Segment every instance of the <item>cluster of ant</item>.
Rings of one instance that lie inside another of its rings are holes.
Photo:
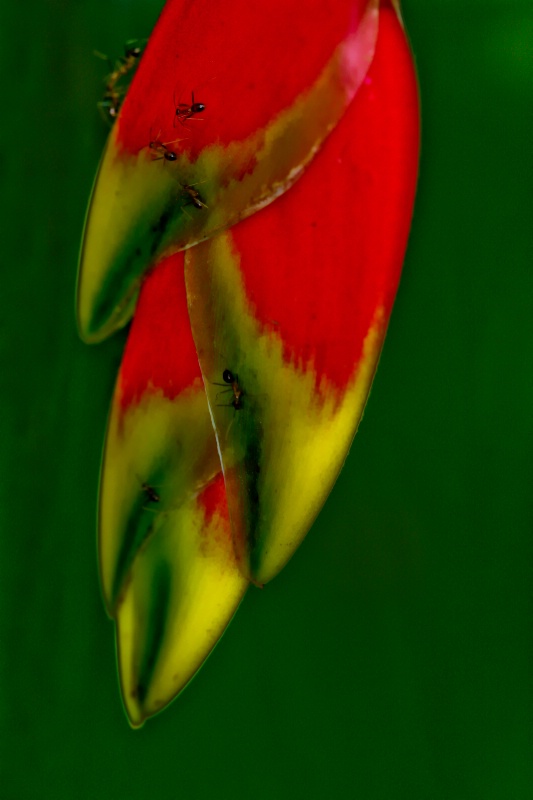
[[[135,43],[127,43],[124,56],[115,63],[106,79],[106,87],[103,100],[98,104],[101,111],[105,111],[112,121],[117,117],[126,89],[121,82],[133,69],[141,54],[141,48]],[[229,403],[220,403],[216,405],[231,407],[236,411],[242,411],[244,392],[239,383],[238,375],[226,368],[222,374],[223,383],[214,382],[214,385],[225,387],[217,396],[231,391],[232,397]],[[204,103],[195,101],[194,92],[191,92],[191,104],[174,101],[175,110],[174,127],[178,123],[187,128],[186,122],[195,119],[197,114],[202,113],[206,107]],[[177,161],[177,153],[169,147],[182,139],[166,142],[160,141],[159,135],[147,145],[152,152],[152,160],[163,160],[167,162]],[[187,197],[187,203],[200,210],[207,208],[194,184],[181,183],[182,188]],[[149,504],[157,504],[162,499],[154,487],[141,480],[141,487]],[[100,57],[108,60],[106,56],[96,53]]]
[[[187,128],[186,121],[193,119],[206,108],[205,104],[195,101],[194,92],[191,92],[191,103],[177,103],[174,98],[175,109],[174,126],[178,123]],[[168,142],[161,141],[159,133],[156,138],[150,141],[148,146],[153,153],[152,160],[163,160],[167,162],[173,162],[177,160],[177,154],[169,146],[183,140],[179,139]],[[186,204],[192,205],[196,208],[200,210],[208,207],[201,197],[200,192],[195,188],[196,184],[181,183],[183,191],[186,196]]]
[[[125,53],[113,64],[106,55],[95,51],[97,56],[108,61],[111,70],[105,80],[105,90],[103,99],[98,103],[99,110],[104,114],[107,121],[114,121],[118,114],[126,92],[126,84],[122,82],[129,75],[136,65],[141,54],[142,49],[136,41],[126,43]],[[205,110],[205,104],[195,101],[194,92],[191,92],[191,104],[174,101],[175,110],[174,127],[178,123],[187,128],[186,122],[193,119]],[[177,154],[168,146],[182,140],[178,139],[171,142],[162,142],[159,136],[151,140],[148,146],[153,153],[152,160],[164,160],[168,162],[177,161]],[[191,205],[200,210],[208,208],[194,184],[181,183],[186,199],[185,205]]]
[[[122,82],[135,67],[142,52],[142,48],[135,39],[125,45],[125,53],[113,64],[109,57],[95,50],[95,55],[107,61],[111,69],[105,80],[105,90],[103,99],[98,103],[98,107],[114,121],[118,114],[127,89],[127,85]],[[190,104],[174,101],[175,107],[175,117],[184,127],[186,121],[205,110],[205,104],[194,101],[194,92],[192,92],[192,99]],[[175,159],[175,154],[168,150],[165,144],[158,142],[162,150],[161,157],[171,161]]]

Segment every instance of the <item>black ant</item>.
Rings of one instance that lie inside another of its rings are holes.
[[[242,410],[244,393],[240,386],[237,373],[232,373],[229,369],[225,369],[222,375],[223,383],[215,383],[212,385],[220,386],[224,386],[229,384],[229,388],[218,394],[223,394],[229,391],[233,391],[233,398],[229,404],[216,404],[223,406],[232,406],[237,411]]]
[[[98,103],[99,109],[106,109],[109,116],[115,118],[118,114],[125,90],[124,86],[118,86],[119,81],[135,67],[136,63],[142,52],[142,48],[133,41],[126,44],[125,49],[125,55],[121,57],[113,64],[107,56],[97,51],[94,51],[95,55],[107,61],[111,69],[111,71],[105,80],[105,92],[103,100]]]
[[[99,101],[97,105],[105,121],[109,123],[106,114],[114,120],[117,116],[122,102],[122,92],[117,91],[115,88],[111,90],[106,90],[103,100]]]
[[[208,207],[203,200],[198,190],[194,188],[197,184],[185,184],[181,184],[184,193],[187,195],[187,199],[182,207],[185,213],[190,217],[185,210],[185,205],[192,205],[196,208],[200,210],[209,208]]]
[[[165,143],[161,142],[158,133],[158,138],[149,142],[149,148],[159,155],[153,155],[152,160],[164,160],[172,162],[177,160],[177,154],[168,148],[169,145],[183,140],[178,139]]]
[[[161,498],[154,488],[145,482],[142,482],[141,486],[149,501],[155,503],[159,503]]]
[[[191,95],[191,104],[189,105],[185,103],[176,103],[175,99],[174,97],[175,111],[174,127],[176,127],[176,118],[185,128],[185,121],[192,118],[195,115],[204,111],[206,107],[204,103],[195,102],[194,93],[192,90]]]
[[[129,40],[125,45],[125,57],[121,57],[123,61],[129,58],[138,59],[142,52],[142,47],[137,44],[137,40]],[[140,41],[146,43],[146,39]]]
[[[106,90],[114,89],[119,81],[134,68],[142,52],[142,48],[137,45],[133,42],[128,42],[125,47],[125,55],[120,57],[113,67],[111,72],[106,79]],[[108,57],[104,56],[109,61]]]
[[[155,142],[150,142],[149,147],[161,155],[157,156],[153,156],[152,161],[164,159],[168,161],[174,161],[178,159],[176,153],[168,149],[168,148],[165,144],[154,141]]]

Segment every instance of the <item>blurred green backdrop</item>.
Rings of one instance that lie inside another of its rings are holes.
[[[163,0],[3,0],[0,9],[0,55],[4,88],[0,159],[2,218],[0,481],[0,796],[6,800],[116,798],[256,799],[357,797],[366,800],[506,800],[533,797],[533,244],[532,229],[533,163],[531,101],[533,94],[533,6],[530,0],[404,0],[403,7],[420,74],[423,110],[423,152],[417,205],[404,276],[367,414],[341,477],[305,544],[282,574],[262,592],[252,589],[218,649],[181,699],[139,731],[131,731],[122,710],[116,676],[113,629],[100,601],[95,552],[96,485],[107,407],[125,336],[91,349],[76,339],[73,305],[77,252],[86,202],[106,130],[96,110],[106,66],[91,54],[94,48],[117,57],[127,39],[148,36]]]

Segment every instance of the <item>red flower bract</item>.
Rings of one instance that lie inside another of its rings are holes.
[[[282,338],[286,360],[315,369],[317,388],[323,377],[340,389],[345,389],[361,357],[363,345],[378,305],[382,306],[384,322],[389,317],[398,284],[408,235],[415,190],[418,158],[418,99],[409,50],[393,9],[381,11],[375,57],[362,86],[340,124],[325,143],[316,161],[290,191],[267,209],[232,229],[234,245],[239,254],[245,288],[259,325]]]
[[[167,3],[143,56],[142,65],[127,96],[119,121],[118,143],[128,152],[137,153],[158,133],[164,142],[181,136],[188,137],[182,145],[194,158],[209,144],[229,145],[248,138],[251,132],[266,129],[270,121],[292,105],[326,67],[337,45],[355,32],[369,3],[365,0],[337,0],[333,6],[320,0],[306,0],[305,4],[291,0],[260,0],[256,2],[217,2],[213,0],[176,0]],[[196,101],[206,105],[206,111],[182,124],[175,114],[177,103],[190,103],[192,91]]]
[[[202,382],[195,346],[189,331],[189,322],[183,278],[183,254],[176,254],[158,265],[157,271],[148,276],[144,284],[122,361],[119,386],[121,406],[126,407],[140,401],[146,392],[162,392],[165,397],[171,400],[193,385]]]
[[[185,270],[192,328],[212,413],[225,475],[238,560],[248,577],[261,584],[273,578],[291,556],[324,501],[342,465],[364,407],[380,353],[401,270],[414,197],[418,150],[418,116],[416,85],[405,37],[393,9],[381,10],[375,58],[358,95],[305,174],[292,189],[268,207],[219,236],[186,251]],[[210,386],[227,368],[238,376],[239,414],[231,421]]]

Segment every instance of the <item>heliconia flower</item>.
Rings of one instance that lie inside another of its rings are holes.
[[[418,158],[418,100],[414,69],[396,2],[341,2],[325,15],[321,6],[280,8],[274,22],[264,10],[232,1],[225,17],[216,3],[186,5],[179,0],[168,3],[146,51],[104,155],[88,219],[79,286],[79,324],[86,340],[97,341],[128,320],[140,295],[116,387],[108,429],[101,484],[100,553],[102,584],[109,612],[116,620],[122,692],[129,717],[135,726],[169,702],[201,665],[236,609],[250,581],[261,586],[276,575],[300,544],[339,474],[362,414],[381,350],[400,275],[414,200]],[[180,119],[192,110],[172,86],[177,51],[183,80],[206,107],[205,120]],[[202,27],[213,65],[197,64],[184,32]],[[213,90],[216,75],[237,89],[238,104],[228,107]],[[301,59],[293,50],[294,74],[277,48],[290,40],[284,25],[301,44]],[[165,154],[172,138],[190,137],[175,158],[151,162],[150,151]],[[225,55],[233,36],[243,41],[242,62]],[[261,30],[255,53],[242,28]],[[179,29],[183,47],[172,44]]]

